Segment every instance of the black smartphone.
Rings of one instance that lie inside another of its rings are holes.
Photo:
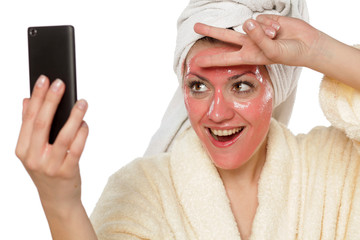
[[[55,141],[56,137],[68,118],[73,106],[77,100],[76,77],[75,50],[75,35],[73,26],[65,25],[67,26],[50,26],[28,27],[28,47],[29,61],[30,83],[30,94],[31,94],[36,81],[41,74],[45,75],[49,78],[51,82],[59,78],[65,83],[66,87],[65,92],[54,117],[50,133],[49,140],[51,144]]]

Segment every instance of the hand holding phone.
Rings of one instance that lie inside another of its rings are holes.
[[[52,203],[56,201],[69,205],[69,202],[80,201],[80,176],[78,163],[84,148],[88,133],[88,128],[83,119],[87,109],[87,104],[85,100],[76,101],[75,66],[74,32],[71,26],[57,26],[53,27],[32,27],[28,29],[31,99],[24,99],[23,110],[23,119],[16,149],[16,154],[23,164],[37,187],[42,202]]]
[[[56,138],[50,139],[49,145],[49,136],[53,118],[56,111],[63,115],[64,108],[60,111],[59,103],[65,99],[65,107],[76,101],[75,75],[74,62],[68,61],[68,57],[74,55],[70,52],[73,48],[63,42],[56,42],[63,37],[46,37],[49,33],[39,28],[31,28],[28,33],[35,35],[30,37],[40,37],[36,40],[29,40],[29,52],[31,84],[31,98],[24,99],[23,106],[23,116],[21,128],[16,148],[16,155],[21,161],[36,186],[54,239],[71,239],[77,236],[83,236],[87,239],[96,239],[96,235],[88,218],[81,202],[81,180],[79,168],[79,160],[84,148],[88,133],[88,128],[83,119],[87,109],[87,104],[85,100],[80,100],[76,102],[69,115],[65,124],[61,129]],[[68,51],[57,51],[60,49],[71,49]],[[69,90],[70,96],[66,97]],[[55,51],[55,55],[49,53]],[[51,56],[56,56],[52,60]]]
[[[52,119],[63,94],[65,90],[65,86],[62,81],[57,80],[51,84],[48,78],[43,75],[36,82],[33,90],[32,97],[24,100],[22,124],[16,148],[16,155],[21,161],[34,183],[38,191],[39,196],[51,230],[54,239],[72,239],[73,236],[80,236],[79,232],[91,232],[91,225],[82,206],[81,199],[81,180],[79,166],[79,161],[84,148],[88,133],[88,128],[83,119],[87,109],[87,104],[85,100],[79,100],[73,108],[67,122],[61,130],[53,144],[49,144],[48,139]],[[87,222],[87,226],[81,226]],[[69,216],[74,217],[69,220]],[[95,238],[85,238],[88,239],[97,239]]]

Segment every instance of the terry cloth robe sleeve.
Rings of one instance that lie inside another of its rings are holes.
[[[345,132],[347,136],[355,141],[360,142],[360,93],[354,89],[336,80],[324,76],[321,86],[320,97],[320,103],[325,115],[332,125],[333,126]]]
[[[299,145],[301,150],[303,165],[303,175],[301,207],[304,209],[301,211],[299,239],[360,239],[360,122],[360,91],[354,89],[334,79],[329,78],[325,76],[321,84],[319,97],[322,110],[332,126],[328,128],[320,127],[314,128],[309,134],[298,136]]]

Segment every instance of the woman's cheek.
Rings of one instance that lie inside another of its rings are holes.
[[[272,114],[272,95],[271,91],[265,91],[255,98],[247,101],[235,101],[233,102],[233,106],[236,111],[241,116],[249,123],[254,126],[262,124],[265,122],[270,121],[267,119],[270,119]]]
[[[191,96],[189,90],[185,90],[184,93],[184,98],[185,106],[187,110],[189,119],[192,121],[199,118],[199,109],[201,109],[201,105],[199,102],[199,100]]]
[[[202,101],[200,100],[190,100],[188,106],[186,107],[188,112],[188,116],[191,121],[195,123],[195,122],[197,123],[201,120],[204,115],[204,105]]]

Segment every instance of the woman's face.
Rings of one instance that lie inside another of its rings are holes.
[[[264,66],[240,65],[242,66],[201,68],[196,63],[196,59],[200,56],[225,52],[236,50],[233,46],[222,43],[218,43],[212,44],[200,41],[193,46],[188,55],[185,65],[183,84],[184,98],[189,118],[194,129],[212,160],[217,167],[224,169],[234,169],[238,168],[248,161],[262,143],[266,136],[269,128],[272,111],[272,105],[273,91],[269,76]]]

